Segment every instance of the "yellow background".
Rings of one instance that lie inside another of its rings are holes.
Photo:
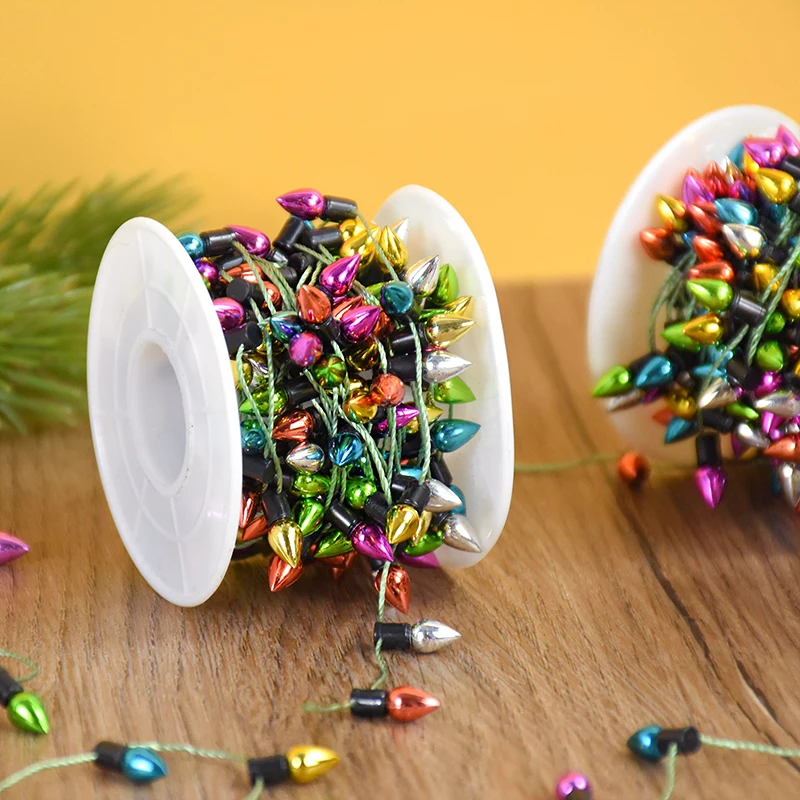
[[[281,215],[273,196],[301,185],[355,198],[369,215],[393,189],[410,182],[425,184],[449,198],[473,227],[496,277],[554,277],[591,273],[614,209],[644,163],[672,133],[697,116],[730,103],[759,102],[800,117],[797,88],[800,5],[796,0],[674,0],[460,1],[375,0],[371,2],[150,0],[54,0],[44,3],[4,0],[0,4],[3,39],[0,118],[0,188],[31,190],[47,180],[134,175],[150,169],[163,176],[182,172],[202,194],[197,220],[204,225],[251,224],[274,234]]]

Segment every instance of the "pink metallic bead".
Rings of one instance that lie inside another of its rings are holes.
[[[396,428],[400,429],[406,426],[414,419],[418,417],[419,411],[414,405],[402,403],[396,407]],[[389,429],[388,417],[380,421],[375,427],[379,433],[387,433]]]
[[[398,561],[407,566],[415,568],[436,569],[440,568],[440,564],[434,552],[430,552],[424,555],[414,557],[405,555],[401,550],[398,550],[397,557]]]
[[[205,258],[200,258],[195,263],[198,271],[209,286],[214,286],[218,282],[219,276],[219,270],[215,264]]]
[[[558,782],[556,788],[556,796],[557,800],[592,800],[593,795],[591,785],[588,779],[583,775],[574,771],[563,776]]]
[[[762,431],[769,436],[773,434],[780,427],[783,422],[782,418],[769,411],[762,411],[760,420]]]
[[[341,331],[346,340],[353,343],[361,341],[369,337],[373,332],[381,313],[381,308],[377,306],[365,305],[350,309],[341,316]]]
[[[221,325],[224,330],[229,330],[239,327],[244,323],[245,315],[245,311],[242,305],[237,301],[231,298],[224,297],[213,300],[213,304],[218,318]]]
[[[351,287],[358,272],[360,261],[360,253],[337,260],[325,267],[321,272],[319,278],[319,285],[335,297],[339,297],[347,293]]]
[[[685,206],[695,204],[706,201],[713,201],[715,198],[713,193],[706,184],[696,170],[690,169],[685,176],[682,188],[682,200]]]
[[[235,233],[238,241],[250,254],[258,257],[262,257],[266,256],[270,249],[270,240],[265,234],[255,229],[244,226],[229,225],[227,228]]]
[[[322,343],[318,336],[310,332],[304,332],[293,337],[289,344],[288,350],[289,356],[293,362],[302,367],[308,367],[314,364],[321,357],[323,350]]]
[[[301,219],[308,220],[312,220],[316,219],[324,212],[325,206],[325,202],[324,198],[320,193],[313,189],[299,189],[282,195],[277,198],[277,202],[290,214]]]
[[[710,508],[716,508],[722,497],[726,481],[726,477],[723,468],[718,466],[704,466],[697,469],[695,473],[695,484],[703,499]]]
[[[758,397],[766,396],[776,391],[782,386],[783,382],[782,375],[778,372],[764,372],[760,385],[756,389],[754,394]]]
[[[7,533],[0,532],[0,565],[6,564],[20,557],[29,552],[29,547],[21,540]]]
[[[757,164],[761,167],[776,167],[785,157],[787,152],[785,147],[781,142],[776,139],[757,138],[745,139],[743,145],[746,151]]]
[[[782,125],[779,127],[775,138],[785,146],[788,156],[797,157],[800,153],[800,141],[789,129]]]
[[[366,557],[386,561],[392,561],[394,557],[391,545],[380,527],[372,523],[360,523],[355,528],[351,537],[352,544],[355,550]]]

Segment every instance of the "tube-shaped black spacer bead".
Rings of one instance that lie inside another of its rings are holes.
[[[314,386],[303,376],[284,382],[283,387],[287,397],[288,402],[290,406],[298,406],[317,397],[318,393]]]
[[[702,423],[705,427],[710,428],[721,433],[731,433],[737,423],[734,417],[718,409],[712,409],[702,411]]]
[[[753,298],[740,293],[736,293],[729,309],[732,316],[752,327],[757,327],[767,317],[767,309]]]
[[[375,622],[374,627],[373,641],[376,646],[379,640],[382,642],[382,650],[407,650],[412,648],[412,626],[406,623],[397,623]]]
[[[395,499],[399,499],[403,494],[407,490],[414,485],[418,485],[418,481],[414,477],[400,473],[393,473],[392,475],[390,484],[392,495]]]
[[[357,515],[348,507],[338,501],[333,501],[325,513],[325,520],[338,530],[347,535],[360,521]]]
[[[369,497],[366,501],[363,509],[365,514],[380,525],[384,525],[389,508],[389,505],[382,493],[376,492]]]
[[[303,242],[310,248],[315,249],[324,247],[330,251],[338,251],[343,242],[343,236],[337,225],[332,226],[324,226],[316,228],[306,228],[303,237]]]
[[[96,757],[95,764],[99,767],[103,769],[121,773],[123,758],[128,749],[128,745],[107,741],[103,741],[95,746],[94,751]]]
[[[726,365],[727,376],[745,391],[752,391],[760,385],[761,379],[758,371],[750,366],[740,358],[731,358]]]
[[[287,264],[289,256],[288,253],[281,249],[273,246],[267,254],[266,260],[274,264]]]
[[[280,493],[271,488],[267,488],[262,495],[262,505],[268,525],[271,525],[279,521],[292,518],[292,511],[290,503],[285,493]]]
[[[0,667],[0,705],[6,707],[13,696],[17,695],[23,691],[23,687],[5,670]]]
[[[390,357],[387,362],[387,372],[395,375],[401,379],[404,383],[410,383],[416,379],[416,358],[414,353],[405,353]],[[412,338],[412,349],[413,347],[413,336]]]
[[[233,246],[233,242],[236,241],[236,233],[228,229],[216,229],[211,231],[201,232],[200,236],[204,244],[204,249],[205,255],[210,257],[217,256],[227,253]]]
[[[246,260],[239,251],[234,250],[234,251],[219,258],[214,263],[219,269],[226,271],[242,265]]]
[[[286,265],[288,266],[280,267],[280,273],[290,287],[295,288],[300,278],[300,273],[296,268]]]
[[[242,463],[243,469],[243,475],[254,479],[260,483],[266,485],[271,483],[275,477],[276,473],[274,464],[272,460],[265,460],[262,456],[251,454],[243,454],[243,459]]]
[[[258,287],[241,278],[235,278],[226,285],[226,296],[239,302],[240,304],[245,305],[249,299],[259,293]]]
[[[302,251],[298,251],[289,256],[287,264],[297,270],[301,274],[310,267],[315,267],[317,264],[317,259],[312,255]]]
[[[660,752],[664,755],[666,755],[671,744],[677,745],[679,755],[689,755],[699,751],[701,743],[700,735],[697,729],[693,727],[687,727],[679,729],[662,729],[656,736],[656,743]]]
[[[250,759],[247,761],[248,771],[251,781],[251,785],[255,785],[256,781],[261,779],[265,785],[276,785],[288,781],[291,776],[289,763],[286,757],[282,755],[277,755],[268,757]]]
[[[388,713],[387,703],[388,699],[388,692],[384,690],[378,690],[352,689],[350,697],[350,709],[353,716],[368,718],[385,717]]]
[[[425,510],[430,500],[431,494],[430,488],[425,484],[420,484],[415,481],[415,484],[409,487],[402,495],[400,501],[403,504],[409,505],[414,508],[420,513]]]
[[[418,432],[414,434],[409,434],[403,443],[401,450],[401,455],[405,458],[414,458],[419,455],[422,444],[421,436]]]
[[[413,353],[415,350],[415,341],[412,330],[408,328],[401,331],[396,332],[390,335],[388,339],[391,351],[395,355],[407,353]],[[425,340],[424,335],[421,339],[421,343],[424,347]]]
[[[780,170],[786,172],[791,175],[797,180],[800,180],[800,157],[794,156],[787,156],[781,163],[778,168]]]
[[[273,240],[273,248],[285,252],[287,260],[293,248],[301,239],[309,228],[305,225],[304,221],[296,217],[289,217],[284,224],[278,234]]]
[[[345,220],[355,218],[358,213],[358,208],[356,202],[347,198],[332,196],[324,196],[324,210],[321,217],[324,220],[332,222],[341,222]]]
[[[225,331],[224,333],[229,355],[234,356],[238,353],[239,347],[243,345],[246,350],[254,350],[263,343],[263,335],[261,329],[257,323],[251,322],[240,327]]]
[[[432,458],[430,464],[430,471],[433,478],[448,486],[451,486],[453,482],[453,476],[443,457],[436,458]]]
[[[719,439],[717,433],[704,433],[697,436],[695,440],[697,463],[697,467],[712,466],[721,466],[722,462]]]
[[[762,248],[758,258],[762,262],[768,262],[777,265],[782,265],[788,257],[789,251],[786,247],[769,242]]]

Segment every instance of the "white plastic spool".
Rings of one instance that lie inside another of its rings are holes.
[[[90,316],[87,371],[90,420],[99,471],[111,513],[129,554],[145,579],[164,598],[180,606],[198,606],[215,592],[227,571],[236,538],[242,480],[239,419],[229,357],[217,317],[196,267],[176,237],[157,221],[137,217],[123,224],[110,240],[98,272]],[[471,443],[447,458],[457,484],[466,494],[468,515],[482,548],[481,554],[469,554],[442,547],[436,552],[444,567],[464,567],[481,561],[500,536],[509,510],[513,480],[514,449],[510,383],[502,325],[493,283],[485,259],[469,227],[452,206],[429,189],[409,185],[395,192],[383,205],[375,219],[383,225],[408,217],[408,245],[410,262],[437,253],[457,268],[462,294],[473,294],[475,327],[452,350],[473,362],[466,375],[477,399],[457,414],[483,426]]]
[[[758,106],[736,106],[719,110],[696,120],[673,137],[651,160],[639,175],[620,205],[607,235],[593,281],[588,315],[588,356],[591,373],[596,381],[613,365],[626,364],[648,351],[648,323],[651,308],[660,286],[670,267],[649,258],[640,244],[639,233],[644,228],[661,226],[655,208],[655,195],[664,194],[680,197],[683,177],[687,168],[693,167],[701,171],[710,160],[720,161],[748,136],[773,136],[781,124],[800,136],[800,128],[795,121],[775,109]],[[646,405],[610,414],[609,418],[619,433],[629,445],[653,458],[684,464],[693,464],[694,454],[691,441],[667,445],[663,444],[663,428],[652,421],[653,406]]]

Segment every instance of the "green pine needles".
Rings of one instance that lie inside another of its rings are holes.
[[[0,197],[0,431],[24,432],[49,424],[75,424],[85,412],[86,335],[92,288],[100,259],[113,232],[127,219],[144,214],[170,224],[191,205],[192,197],[174,180],[156,184],[145,176],[128,181],[107,180],[85,191],[75,183],[59,188],[45,187],[21,201],[10,194]]]

